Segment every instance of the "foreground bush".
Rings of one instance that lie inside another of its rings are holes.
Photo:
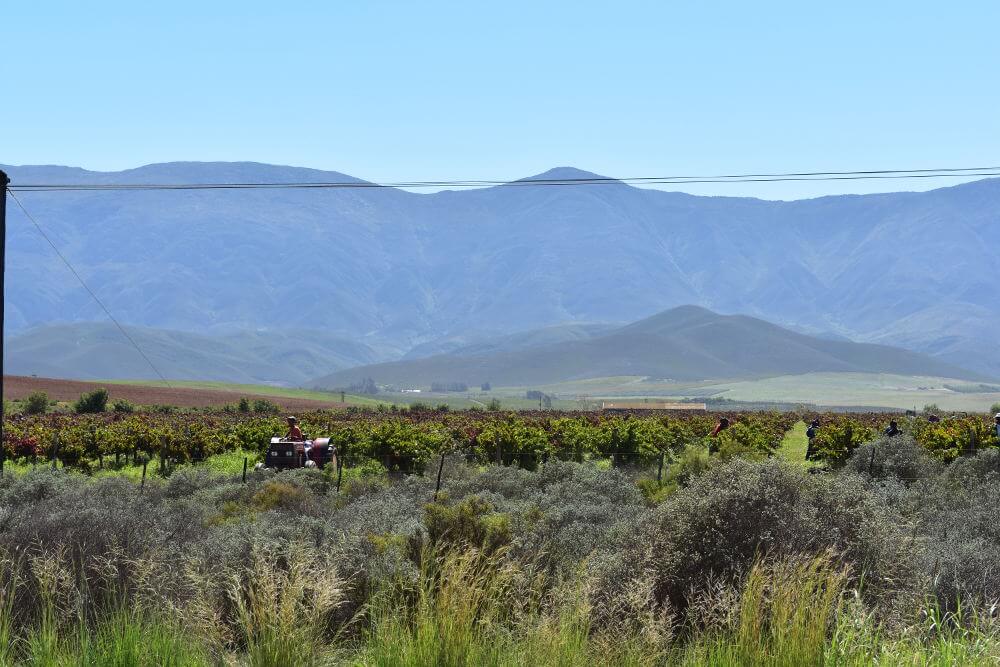
[[[244,485],[239,475],[215,475],[206,468],[182,468],[165,480],[147,479],[145,486],[120,478],[96,479],[47,467],[0,479],[0,664],[66,664],[79,654],[89,664],[746,664],[902,664],[997,662],[1000,650],[989,619],[1000,594],[1000,452],[986,451],[945,467],[903,436],[858,449],[839,472],[818,475],[776,460],[677,464],[676,491],[652,507],[624,470],[552,460],[531,471],[504,466],[471,467],[460,454],[447,458],[436,502],[434,477],[412,476],[392,481],[381,467],[351,472],[339,495],[332,477],[314,470],[252,472]]]
[[[911,542],[901,530],[899,516],[875,496],[853,475],[826,477],[807,474],[803,469],[775,461],[757,464],[736,460],[708,471],[624,531],[611,548],[602,551],[593,561],[599,581],[596,596],[617,597],[632,584],[647,579],[655,606],[683,617],[693,597],[710,584],[740,582],[757,559],[791,557],[827,552],[835,553],[849,569],[855,582],[865,579],[865,595],[884,612],[893,611],[917,594],[920,577]]]
[[[856,473],[877,479],[894,479],[908,483],[936,476],[942,471],[941,465],[936,461],[910,436],[902,435],[893,437],[881,437],[856,448],[846,462],[846,468]]]

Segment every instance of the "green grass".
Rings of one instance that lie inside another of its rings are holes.
[[[30,665],[58,667],[119,667],[134,666],[199,667],[214,664],[207,646],[187,628],[183,627],[181,619],[164,610],[152,611],[148,608],[122,604],[101,611],[98,616],[85,623],[79,614],[70,613],[58,603],[54,585],[55,569],[40,568],[33,571],[42,592],[36,623],[25,628],[18,628],[14,615],[14,593],[20,581],[16,575],[0,584],[0,666]],[[12,561],[4,561],[5,566],[14,566]]]
[[[485,408],[493,398],[499,399],[504,409],[521,410],[538,409],[538,401],[525,398],[525,389],[517,388],[494,392],[455,392],[408,394],[393,392],[380,394],[376,396],[364,396],[347,393],[344,400],[349,404],[364,407],[375,407],[379,405],[407,406],[418,403],[433,407],[444,404],[453,409]],[[340,401],[340,392],[263,385],[243,384],[209,381],[193,381],[171,380],[171,385],[177,387],[232,392],[249,396],[260,396],[278,399],[287,398],[322,401]],[[115,384],[137,386],[158,386],[153,380],[99,380],[99,384]],[[553,409],[579,409],[580,403],[574,400],[556,399],[553,403]]]
[[[777,456],[787,461],[798,464],[813,466],[814,463],[806,460],[806,455],[808,447],[808,439],[806,435],[807,426],[804,421],[799,421],[786,433],[782,442],[777,452]]]
[[[538,409],[538,402],[524,398],[526,390],[536,389],[553,396],[553,409],[598,409],[602,399],[649,399],[722,398],[748,403],[763,402],[839,407],[863,407],[905,409],[935,403],[947,411],[984,411],[1000,400],[1000,392],[988,392],[981,384],[943,378],[859,373],[808,373],[750,380],[679,382],[657,381],[638,376],[607,377],[528,387],[494,387],[491,392],[437,393],[423,392],[419,394],[385,393],[375,397],[346,394],[346,403],[362,406],[426,404],[433,407],[444,403],[452,409],[484,408],[495,397],[504,409],[519,410]],[[276,398],[291,398],[324,401],[340,401],[339,392],[327,392],[308,389],[203,381],[170,381],[174,386],[223,391]],[[148,380],[105,380],[106,384],[156,385]]]
[[[279,398],[289,398],[333,402],[340,402],[340,392],[329,392],[300,388],[278,387],[270,385],[243,384],[209,381],[197,381],[171,380],[170,384],[175,387],[233,392],[253,396],[259,396]],[[372,406],[387,402],[375,398],[347,393],[344,398],[346,402],[353,405]],[[155,381],[145,380],[101,380],[95,382],[101,384],[117,384],[139,386],[159,386]]]
[[[577,583],[562,587],[554,598],[546,598],[531,584],[518,583],[518,571],[505,564],[470,551],[446,555],[424,567],[414,588],[376,595],[366,613],[371,622],[359,648],[344,662],[356,665],[422,667],[473,665],[617,665],[630,666],[679,665],[685,667],[766,667],[902,665],[969,665],[996,664],[1000,659],[1000,642],[986,620],[966,619],[959,625],[924,609],[927,628],[916,627],[904,635],[889,635],[869,614],[854,605],[856,599],[847,584],[847,572],[825,557],[755,565],[738,595],[727,602],[732,606],[709,628],[698,628],[680,638],[668,624],[654,618],[624,619],[599,628],[594,625],[595,610]]]
[[[39,459],[36,465],[33,466],[30,462],[14,462],[8,459],[4,463],[4,476],[11,475],[17,476],[25,474],[33,469],[37,467],[51,467],[51,461],[44,459]]]
[[[94,667],[145,666],[184,667],[207,666],[212,664],[208,651],[197,641],[192,641],[189,635],[178,624],[158,619],[145,613],[122,609],[103,618],[95,628],[81,627],[59,630],[54,623],[42,625],[27,641],[28,655],[23,664],[60,666],[85,665]]]
[[[941,378],[859,373],[810,373],[715,385],[720,397],[737,400],[762,400],[809,403],[833,406],[877,406],[901,409],[921,408],[924,404],[935,403],[945,410],[970,411],[984,411],[1000,397],[998,393],[968,391],[958,392],[948,387],[970,387],[971,383]]]
[[[260,452],[250,452],[242,450],[235,450],[235,451],[214,455],[207,458],[199,464],[194,464],[200,467],[204,467],[216,473],[228,475],[234,475],[241,474],[243,469],[244,461],[246,458],[248,469],[252,470],[254,466],[261,454]]]
[[[248,470],[252,470],[261,453],[240,450],[209,456],[203,461],[195,463],[172,465],[170,471],[171,473],[185,467],[196,466],[218,474],[234,476],[242,474],[244,458],[248,458]],[[127,461],[116,467],[113,456],[105,458],[105,468],[97,468],[95,463],[89,474],[94,478],[115,477],[123,477],[138,483],[142,477],[142,464],[135,465]],[[34,467],[31,463],[6,461],[4,465],[4,475],[20,476],[27,473],[36,467],[51,467],[51,461],[40,460]],[[152,478],[160,475],[159,459],[154,458],[147,463],[147,477]],[[87,474],[70,467],[67,472],[74,474]]]
[[[867,373],[808,373],[750,380],[679,382],[652,380],[638,376],[597,378],[531,387],[558,396],[561,400],[578,406],[587,401],[599,405],[602,398],[615,399],[659,398],[663,399],[702,398],[721,398],[744,402],[764,402],[839,407],[859,406],[904,409],[935,403],[945,410],[983,412],[1000,400],[1000,393],[987,391],[981,384],[944,378]],[[505,394],[524,392],[522,387],[494,387],[494,393],[503,400]]]
[[[444,404],[455,410],[475,408],[485,409],[493,399],[499,400],[502,410],[539,410],[538,399],[526,399],[523,392],[515,393],[507,391],[485,393],[476,392],[464,393],[437,393],[405,394],[389,393],[381,395],[399,405],[411,405],[418,403],[432,407]],[[576,401],[558,400],[553,400],[551,408],[542,407],[546,409],[579,409],[579,405]]]
[[[372,622],[357,653],[349,661],[351,665],[433,667],[549,665],[657,665],[658,654],[640,637],[592,636],[589,610],[583,589],[568,587],[563,591],[562,601],[555,610],[543,610],[543,579],[519,580],[524,573],[500,557],[487,557],[472,549],[438,556],[426,552],[416,587],[389,588],[376,595],[366,612]]]

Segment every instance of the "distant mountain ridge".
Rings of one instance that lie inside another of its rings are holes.
[[[455,352],[421,359],[397,361],[339,371],[311,381],[310,386],[329,389],[344,387],[370,377],[378,384],[402,387],[426,387],[435,382],[457,382],[475,386],[488,382],[495,386],[528,386],[604,377],[635,376],[684,381],[728,379],[746,379],[817,372],[855,372],[948,377],[981,381],[984,377],[918,353],[885,346],[835,341],[798,334],[753,317],[720,315],[699,307],[685,305],[610,331],[595,332],[592,336],[517,347],[497,347],[478,354]]]
[[[442,340],[471,340],[470,331],[511,333],[576,322],[628,322],[683,304],[697,304],[721,313],[741,312],[808,331],[906,347],[992,375],[1000,375],[1000,297],[997,292],[995,235],[1000,227],[1000,181],[992,179],[927,192],[828,197],[792,202],[698,196],[632,187],[619,182],[574,187],[517,185],[422,194],[387,188],[298,190],[21,193],[20,198],[118,319],[132,325],[200,334],[300,328],[403,351]],[[7,327],[12,335],[43,325],[101,320],[103,315],[18,211],[8,208]],[[17,183],[122,183],[359,181],[341,173],[252,163],[185,163],[156,164],[112,174],[47,166],[3,167]],[[580,178],[594,174],[561,167],[533,178]]]
[[[518,350],[536,346],[560,342],[588,339],[615,328],[612,324],[579,323],[551,326],[538,329],[503,335],[480,333],[471,335],[440,339],[425,344],[414,346],[402,359],[416,359],[444,353],[459,356],[474,356],[498,352]]]
[[[127,326],[128,333],[165,378],[179,380],[207,380],[254,384],[300,384],[315,376],[317,368],[325,367],[329,371],[385,360],[387,355],[361,343],[345,340],[316,331],[296,330],[289,332],[247,332],[212,336]],[[114,325],[109,323],[80,323],[36,328],[8,340],[5,351],[4,368],[7,374],[80,379],[157,379],[157,374]]]

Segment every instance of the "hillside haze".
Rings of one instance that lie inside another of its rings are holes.
[[[803,331],[907,347],[986,374],[999,375],[1000,298],[996,289],[996,246],[990,241],[1000,226],[1000,180],[987,180],[928,192],[833,197],[791,202],[696,196],[613,184],[571,187],[511,186],[421,194],[384,188],[285,190],[26,193],[18,195],[116,316],[131,325],[200,333],[311,330],[404,351],[442,339],[469,340],[468,332],[510,333],[574,322],[630,322],[682,304],[697,304],[722,313],[746,313]],[[38,325],[101,320],[103,315],[17,210],[8,210],[8,329],[16,334]],[[343,182],[356,180],[339,173],[248,163],[169,163],[109,174],[62,167],[5,167],[15,183]],[[561,167],[538,177],[573,178],[591,174]]]
[[[799,334],[752,317],[719,315],[698,307],[689,306],[677,308],[611,331],[595,333],[592,337],[537,345],[512,344],[481,352],[473,348],[415,360],[406,360],[344,370],[314,380],[310,385],[321,388],[345,387],[370,377],[378,384],[402,387],[425,387],[436,382],[456,382],[477,385],[488,382],[495,386],[539,385],[594,378],[622,376],[639,376],[654,379],[686,381],[720,379],[747,379],[821,372],[882,373],[931,376],[978,380],[985,378],[924,355],[885,346],[828,340]]]
[[[126,331],[165,378],[183,380],[208,380],[243,383],[300,384],[316,376],[316,369],[325,367],[327,372],[385,360],[388,355],[360,343],[331,336],[321,331],[299,330],[289,332],[244,332],[214,336],[127,326]],[[115,326],[108,323],[78,323],[34,328],[9,339],[5,349],[4,367],[7,374],[82,379],[157,379],[157,374]]]

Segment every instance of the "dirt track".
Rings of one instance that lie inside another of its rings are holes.
[[[84,381],[16,376],[3,376],[4,397],[8,399],[20,399],[35,391],[44,391],[51,399],[61,401],[74,401],[83,393],[102,387],[108,389],[112,400],[121,398],[140,405],[162,404],[183,407],[205,407],[235,403],[245,396],[250,399],[266,398],[290,411],[304,411],[324,408],[345,407],[343,403],[258,394],[251,394],[222,390],[187,388],[169,388],[164,386],[146,385],[103,384]]]

